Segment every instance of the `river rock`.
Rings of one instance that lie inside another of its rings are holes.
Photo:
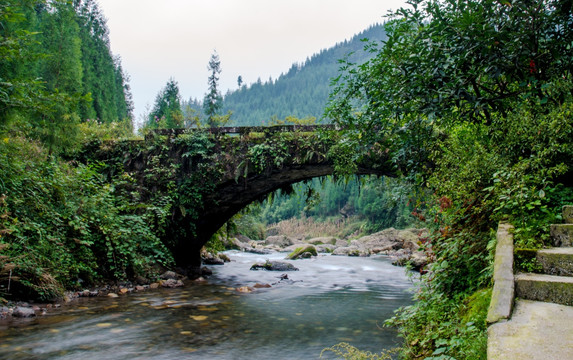
[[[184,286],[183,282],[180,280],[170,279],[166,279],[168,280],[161,280],[160,283],[161,287],[168,288],[175,288]]]
[[[12,314],[13,310],[13,309],[6,307],[0,307],[0,319],[2,319],[6,318]]]
[[[273,287],[269,284],[266,284],[256,283],[253,287],[257,289],[260,288],[270,288]]]
[[[202,257],[202,260],[203,264],[208,265],[224,265],[224,261],[217,255],[216,255],[209,253],[204,253]]]
[[[254,288],[246,286],[242,286],[244,287],[240,287],[236,288],[237,291],[241,293],[249,293],[255,290],[254,289]]]
[[[284,235],[277,235],[275,236],[271,236],[267,237],[265,241],[265,245],[274,245],[280,247],[278,248],[283,248],[291,245],[294,243],[292,239]]]
[[[331,253],[337,248],[335,245],[329,244],[322,244],[320,245],[316,245],[315,247],[317,252],[320,253]]]
[[[336,244],[337,240],[335,237],[316,237],[318,238],[314,238],[307,240],[307,243],[315,245],[329,244],[333,245]]]
[[[356,246],[352,245],[353,246],[342,247],[336,248],[332,253],[332,255],[347,256],[368,256],[369,252],[363,248],[360,248]]]
[[[172,280],[177,280],[178,278],[177,274],[175,272],[171,271],[167,271],[160,275],[160,279],[165,280],[174,279]]]
[[[291,253],[296,250],[296,249],[307,245],[306,243],[298,242],[294,244],[281,249],[280,252],[284,252]]]
[[[264,263],[256,263],[251,266],[250,270],[257,270],[261,269],[271,271],[296,271],[300,270],[293,265],[289,263],[276,261],[270,261],[268,260]]]
[[[22,307],[18,306],[13,310],[12,315],[14,317],[24,318],[35,317],[36,315],[34,309],[27,307]]]
[[[243,250],[246,252],[263,255],[266,255],[274,253],[274,251],[270,249],[259,247],[255,247],[257,248],[250,248]]]
[[[398,266],[404,266],[409,265],[415,270],[419,271],[423,269],[428,263],[428,258],[423,252],[419,251],[412,252],[407,252],[399,253],[399,255],[393,256],[392,264]]]
[[[349,245],[348,241],[340,239],[339,239],[334,243],[335,247],[347,247]]]
[[[305,245],[307,246],[303,246],[296,249],[285,258],[288,259],[292,260],[304,258],[309,258],[313,256],[317,256],[317,252],[316,248],[312,245]]]

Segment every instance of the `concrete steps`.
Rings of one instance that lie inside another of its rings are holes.
[[[551,234],[555,248],[538,250],[536,254],[536,258],[538,262],[543,268],[544,274],[517,274],[515,277],[515,288],[516,296],[522,299],[547,302],[573,306],[573,206],[564,206],[562,210],[562,217],[565,223],[551,225]]]
[[[517,298],[539,301],[548,302],[565,305],[573,306],[573,277],[539,274],[524,273],[526,274],[519,274],[515,276],[515,290]]]
[[[569,360],[573,359],[573,311],[573,307],[544,302],[538,302],[527,300],[517,300],[510,321],[499,322],[490,326],[488,330],[488,347],[487,356],[488,360]]]
[[[542,265],[545,274],[563,276],[573,276],[573,247],[561,247],[538,250],[536,256],[538,263]]]
[[[573,206],[566,206],[561,210],[564,224],[550,225],[554,248],[538,250],[535,255],[538,262],[542,267],[544,274],[523,273],[515,275],[508,281],[501,271],[494,269],[494,289],[488,315],[488,345],[487,356],[488,360],[573,360],[573,298]],[[500,287],[499,293],[507,295],[512,301],[515,290],[516,299],[508,304],[501,295],[495,296],[496,284]],[[504,270],[512,269],[513,258],[505,261]],[[496,262],[498,257],[497,253],[500,246],[499,236],[496,251]],[[492,310],[511,308],[509,312],[496,311]],[[495,279],[496,272],[501,279]]]
[[[573,224],[553,224],[550,228],[551,235],[554,242],[554,246],[559,247],[568,247],[572,246],[573,236]]]

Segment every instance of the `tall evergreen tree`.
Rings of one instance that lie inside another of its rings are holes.
[[[181,103],[179,90],[177,82],[172,77],[163,89],[157,95],[154,106],[149,116],[148,125],[151,128],[179,128],[183,126],[183,114],[181,108]]]
[[[81,119],[98,119],[103,122],[111,122],[121,120],[127,117],[132,118],[129,88],[125,86],[126,80],[119,63],[113,56],[110,49],[109,33],[105,17],[99,8],[95,0],[74,0],[74,4],[77,14],[77,20],[81,30],[80,34],[82,43],[83,85],[85,94],[91,94],[91,101],[84,103],[81,109]]]
[[[221,63],[216,50],[211,56],[208,67],[210,74],[208,78],[208,83],[209,87],[208,92],[205,96],[203,104],[208,123],[211,127],[215,125],[215,117],[219,114],[222,107],[222,96],[218,88],[219,76],[221,72]]]

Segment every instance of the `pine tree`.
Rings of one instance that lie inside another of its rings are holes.
[[[216,50],[211,56],[208,67],[210,74],[208,81],[209,88],[208,92],[205,96],[203,104],[205,113],[209,126],[213,127],[215,124],[215,119],[219,114],[222,107],[222,96],[218,88],[219,76],[221,72],[221,63]]]
[[[154,106],[149,116],[148,125],[151,128],[179,128],[183,126],[183,113],[181,109],[181,103],[178,84],[172,77],[163,89],[157,95]]]

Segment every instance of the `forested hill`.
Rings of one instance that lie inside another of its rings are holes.
[[[353,62],[362,62],[371,55],[364,51],[364,43],[361,39],[378,40],[384,40],[386,35],[381,25],[374,25],[352,38],[320,52],[307,59],[304,64],[293,64],[291,68],[277,79],[264,82],[259,81],[249,86],[243,85],[240,89],[227,93],[224,97],[223,112],[232,111],[231,124],[237,126],[268,124],[274,116],[281,120],[288,116],[303,118],[312,116],[320,119],[323,114],[330,90],[331,79],[337,76],[340,65],[339,60],[351,54],[349,59]]]

